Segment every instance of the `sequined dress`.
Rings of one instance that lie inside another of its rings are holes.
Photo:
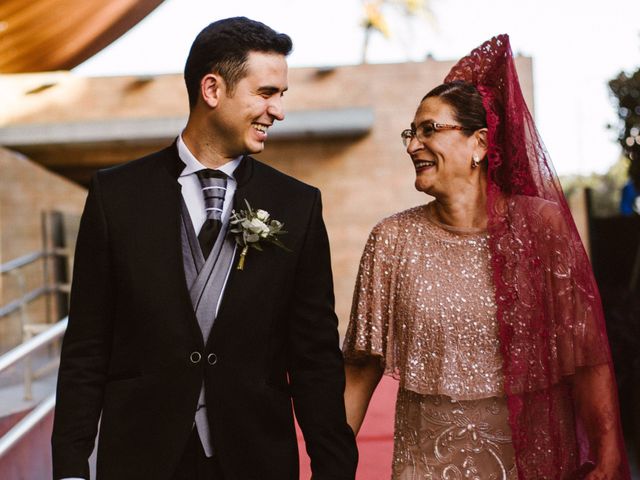
[[[451,228],[434,221],[430,205],[423,205],[394,215],[380,222],[373,230],[365,247],[356,284],[352,313],[343,348],[346,362],[356,362],[369,355],[379,356],[386,372],[399,380],[394,439],[393,480],[452,479],[517,479],[506,404],[503,391],[502,364],[490,267],[487,231]]]

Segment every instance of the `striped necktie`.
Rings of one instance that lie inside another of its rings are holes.
[[[222,216],[223,206],[227,183],[227,175],[218,170],[206,169],[197,172],[202,190],[204,200],[206,219],[198,235],[198,238],[204,258],[207,258],[215,242],[222,225]]]

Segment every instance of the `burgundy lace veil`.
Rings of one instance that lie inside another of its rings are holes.
[[[600,298],[590,265],[548,154],[543,145],[521,91],[507,35],[500,35],[486,42],[458,62],[445,78],[445,82],[464,81],[473,84],[481,94],[487,115],[488,135],[488,181],[487,204],[491,257],[507,398],[519,479],[551,479],[582,478],[606,451],[599,443],[604,436],[610,438],[620,462],[615,479],[630,479],[621,433],[616,388]]]

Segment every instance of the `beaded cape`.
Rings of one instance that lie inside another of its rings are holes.
[[[457,400],[473,400],[503,395],[502,361],[495,318],[495,304],[490,270],[487,232],[478,230],[452,231],[434,220],[428,204],[397,213],[379,222],[371,232],[363,253],[355,288],[352,318],[343,344],[346,360],[352,362],[371,354],[380,356],[386,373],[399,380],[401,388],[423,395],[444,395]]]

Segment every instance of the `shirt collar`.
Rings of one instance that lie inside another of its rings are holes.
[[[200,162],[197,159],[191,152],[185,144],[181,134],[177,140],[177,147],[179,157],[185,166],[179,177],[183,177],[208,168]],[[234,178],[233,173],[240,163],[242,159],[242,155],[218,167],[216,170],[221,171],[231,178]]]

